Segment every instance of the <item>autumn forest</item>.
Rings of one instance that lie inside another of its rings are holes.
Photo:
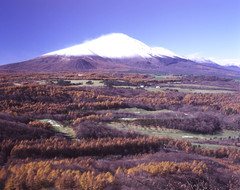
[[[208,76],[186,75],[159,75],[128,73],[34,73],[10,74],[0,73],[0,188],[5,190],[24,189],[38,190],[43,189],[80,189],[84,190],[119,189],[132,189],[201,190],[211,189],[220,190],[235,190],[240,189],[240,81],[236,79]]]

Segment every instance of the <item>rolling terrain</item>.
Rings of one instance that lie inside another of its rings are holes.
[[[188,190],[197,189],[236,190],[240,189],[240,86],[239,81],[229,78],[222,78],[214,76],[180,75],[155,75],[151,74],[99,72],[89,73],[0,73],[0,189],[81,189],[85,190],[94,189],[137,189],[148,190],[157,189]]]

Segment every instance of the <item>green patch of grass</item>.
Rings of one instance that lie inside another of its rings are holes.
[[[180,78],[182,78],[180,76],[168,75],[151,75],[155,78],[152,79],[158,80],[167,79]]]
[[[62,133],[71,138],[75,138],[76,136],[74,130],[72,128],[65,126],[64,126],[58,122],[54,120],[47,119],[43,119],[39,121],[44,122],[51,124],[57,132],[58,132]]]
[[[118,122],[113,122],[109,124],[109,126],[119,130],[129,131],[133,130],[133,131],[142,133],[143,134],[151,136],[166,137],[173,138],[182,139],[182,136],[185,136],[189,133],[185,133],[179,130],[169,129],[163,128],[147,127],[143,127],[130,124],[126,124]]]
[[[72,85],[75,86],[88,86],[99,87],[104,86],[104,82],[103,84],[102,80],[66,80],[69,81],[73,84],[76,83],[82,83],[82,85]],[[94,83],[92,84],[87,84],[88,81],[92,81]]]
[[[130,130],[134,130],[135,132],[139,132],[146,135],[153,136],[164,137],[168,137],[178,139],[182,139],[192,141],[203,140],[207,140],[215,138],[228,138],[229,136],[234,137],[238,137],[238,133],[235,132],[237,131],[225,130],[224,130],[218,133],[212,135],[208,134],[198,134],[184,131],[175,129],[162,128],[158,127],[147,127],[137,126],[133,124],[129,123],[113,122],[108,125],[119,130],[125,130],[129,131]]]
[[[218,145],[212,144],[208,144],[194,143],[190,143],[193,145],[194,147],[194,145],[199,147],[202,148],[213,149],[224,148],[228,147],[231,148],[237,148],[239,147],[232,146]]]
[[[121,118],[118,120],[129,121],[133,121],[137,119],[138,118]]]
[[[16,86],[20,86],[22,84],[14,82],[13,84]]]
[[[196,84],[180,84],[176,85],[173,86],[181,86],[186,87],[184,86],[188,87],[203,88],[209,88],[220,89],[223,87],[215,86],[206,85]]]
[[[129,88],[136,89],[138,87],[136,86],[113,86],[116,88]]]
[[[46,80],[39,80],[41,81],[36,81],[37,83],[41,85],[45,85],[46,84]]]
[[[192,93],[235,93],[235,91],[225,90],[202,90],[198,89],[200,90],[196,89],[192,89],[192,91],[191,89]]]
[[[169,87],[164,87],[160,88],[146,88],[146,90],[151,91],[161,91],[172,90],[176,90],[180,92],[189,93],[235,93],[234,91],[226,90],[211,90],[195,89],[185,88]]]
[[[142,109],[136,108],[124,108],[126,109],[120,109],[115,111],[118,113],[124,113],[128,112],[126,113],[142,114],[149,114],[164,113],[171,113],[174,111],[164,109],[162,110],[150,111]]]

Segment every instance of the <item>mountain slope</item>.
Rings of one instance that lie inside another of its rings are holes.
[[[63,49],[45,54],[37,58],[22,62],[5,65],[0,67],[0,71],[5,72],[100,72],[104,71],[115,72],[130,72],[153,73],[157,74],[164,73],[192,74],[203,75],[214,75],[221,76],[240,77],[239,70],[227,67],[221,66],[212,62],[198,62],[179,56],[167,49],[160,47],[152,48],[143,43],[124,34],[114,33],[115,34],[106,35],[91,41],[86,42],[82,44]]]

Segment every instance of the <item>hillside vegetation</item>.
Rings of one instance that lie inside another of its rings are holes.
[[[232,79],[207,76],[168,75],[154,75],[127,73],[55,73],[49,74],[39,73],[17,74],[2,74],[0,76],[0,189],[10,190],[15,189],[114,189],[170,189],[174,190],[211,189],[229,189],[236,190],[240,188],[240,82]]]

